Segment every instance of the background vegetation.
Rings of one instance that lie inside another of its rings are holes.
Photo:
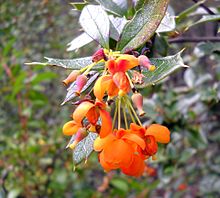
[[[210,22],[193,27],[185,33],[178,35],[177,32],[182,32],[184,27],[191,23],[191,16],[199,15],[208,11],[202,8],[194,10],[186,19],[177,24],[176,33],[156,36],[152,50],[152,56],[157,57],[176,53],[182,49],[186,48],[183,54],[184,61],[191,68],[179,70],[160,84],[141,91],[146,97],[144,102],[147,115],[144,121],[162,123],[170,128],[172,132],[172,141],[168,146],[161,148],[158,160],[150,163],[145,175],[138,179],[127,177],[116,172],[106,175],[97,162],[97,156],[93,154],[87,163],[79,166],[73,171],[71,151],[65,150],[67,141],[61,132],[62,125],[67,121],[72,110],[70,103],[62,107],[60,105],[66,93],[65,88],[60,84],[67,74],[63,69],[29,66],[24,66],[25,62],[42,60],[44,56],[62,58],[70,58],[91,55],[95,50],[94,43],[76,52],[66,52],[66,44],[81,32],[78,23],[78,13],[72,11],[68,1],[55,0],[51,1],[17,0],[9,0],[0,3],[1,14],[0,25],[0,117],[0,197],[115,197],[220,197],[220,158],[219,154],[220,136],[220,107],[219,103],[220,95],[220,40],[217,33],[219,22]],[[176,15],[193,5],[194,1],[189,0],[181,2],[172,0],[171,5]],[[218,1],[210,0],[205,3],[206,7],[211,7],[214,13],[219,14]],[[102,189],[103,178],[110,181],[109,187]]]

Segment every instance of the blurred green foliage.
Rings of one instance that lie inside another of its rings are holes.
[[[116,172],[112,173],[109,186],[104,192],[99,192],[98,187],[102,184],[105,174],[97,162],[97,156],[93,154],[86,165],[81,165],[73,171],[71,152],[65,150],[66,141],[61,132],[62,125],[69,119],[69,115],[72,110],[71,103],[61,108],[60,104],[65,96],[65,91],[60,82],[67,74],[61,69],[38,67],[30,67],[23,65],[26,61],[41,60],[44,56],[64,58],[71,58],[80,55],[91,55],[94,51],[93,46],[85,47],[78,52],[70,53],[65,52],[66,44],[75,36],[79,34],[77,19],[77,13],[73,13],[67,2],[59,0],[47,1],[10,0],[1,3],[0,33],[0,91],[1,95],[0,106],[0,186],[0,197],[130,197],[220,197],[220,159],[218,155],[220,142],[220,107],[219,103],[220,95],[220,44],[210,42],[169,44],[169,39],[174,35],[164,34],[156,37],[152,52],[154,56],[164,56],[173,52],[177,52],[186,47],[183,58],[190,68],[177,72],[160,84],[141,91],[146,97],[144,102],[147,115],[143,121],[162,123],[170,128],[172,132],[172,142],[165,147],[161,147],[157,161],[150,162],[151,172],[147,171],[145,176],[139,179],[130,178]],[[184,34],[191,37],[202,36],[214,36],[216,23],[209,23],[194,27]],[[192,5],[191,0],[180,6],[175,0],[170,2],[177,14]],[[181,30],[184,25],[190,22],[189,17],[187,21],[183,21],[176,26]],[[215,1],[210,1],[210,5],[214,6]]]

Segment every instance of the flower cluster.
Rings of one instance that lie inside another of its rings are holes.
[[[66,85],[74,82],[75,92],[81,99],[75,103],[77,106],[72,116],[72,120],[66,123],[63,128],[63,133],[70,136],[74,135],[74,141],[68,146],[72,149],[90,133],[97,133],[98,136],[94,142],[94,150],[98,152],[100,164],[106,172],[115,169],[120,169],[125,174],[138,177],[143,174],[145,167],[145,161],[151,157],[154,159],[158,149],[158,143],[168,143],[170,140],[170,132],[166,127],[158,124],[153,124],[149,126],[143,126],[139,118],[145,114],[143,107],[143,96],[136,90],[135,85],[143,82],[143,77],[142,70],[146,69],[153,72],[156,68],[145,55],[136,56],[128,54],[120,54],[120,52],[113,52],[108,50],[100,49],[93,56],[93,63],[82,69],[72,71],[68,77],[62,82]],[[98,64],[104,67],[98,70],[100,76],[96,80],[93,88],[85,94],[81,92],[89,80],[89,72]],[[134,109],[136,108],[138,113]]]

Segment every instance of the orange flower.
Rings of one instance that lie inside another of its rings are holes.
[[[120,168],[125,174],[133,176],[141,176],[144,170],[144,163],[143,159],[139,156],[135,148],[139,147],[143,149],[145,148],[145,144],[144,140],[137,135],[132,133],[128,130],[120,129],[121,130],[116,130],[114,131],[114,135],[110,134],[104,138],[99,137],[95,140],[94,145],[94,150],[96,151],[100,151],[99,158],[101,164],[103,168],[107,171]]]
[[[89,101],[83,101],[75,110],[73,114],[73,118],[74,122],[78,124],[78,125],[82,124],[83,119],[86,117],[91,124],[95,126],[97,123],[100,116],[101,119],[101,123],[102,121],[100,132],[99,134],[101,138],[102,138],[108,135],[112,130],[112,122],[111,117],[109,112],[105,110],[105,104],[101,102],[96,102],[95,104]]]
[[[94,95],[101,101],[106,91],[108,95],[108,96],[112,97],[117,95],[120,94],[124,94],[129,92],[130,90],[130,84],[125,72],[130,69],[136,66],[138,66],[138,59],[131,55],[122,55],[124,56],[120,56],[117,60],[111,59],[106,62],[106,67],[107,67],[110,74],[108,75],[101,76],[96,82],[94,88]]]
[[[144,150],[143,148],[141,152],[143,158],[148,158],[149,156],[153,156],[157,153],[158,147],[157,142],[162,143],[168,143],[170,140],[170,132],[167,127],[157,124],[153,124],[151,125],[146,129],[133,123],[131,123],[130,127],[132,132],[139,135],[140,137],[144,139],[146,145]]]

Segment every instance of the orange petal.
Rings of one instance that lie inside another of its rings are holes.
[[[111,144],[112,141],[116,139],[114,135],[112,134],[110,134],[104,138],[97,137],[95,141],[94,140],[94,144],[93,146],[95,151],[100,151],[106,147],[104,146]]]
[[[146,138],[146,147],[144,153],[146,155],[152,156],[156,154],[158,149],[158,146],[154,136],[150,135],[147,135]]]
[[[106,62],[106,66],[111,74],[114,74],[116,71],[116,65],[117,67],[115,60],[111,59]]]
[[[126,71],[133,68],[134,67],[138,66],[139,64],[138,58],[136,58],[136,57],[132,55],[125,54],[121,56],[116,60],[117,64],[120,60],[124,60],[123,59],[128,61],[130,63],[126,65]]]
[[[119,89],[125,91],[123,92],[128,93],[130,90],[130,84],[128,79],[125,73],[123,72],[118,72],[114,74],[113,79],[114,82]]]
[[[133,133],[134,133],[143,138],[145,134],[145,128],[134,123],[132,123],[130,124],[130,128],[132,132]]]
[[[111,78],[111,76],[109,75],[105,75],[107,76],[103,76],[99,77],[94,86],[94,93],[95,97],[99,99],[101,101],[103,99],[104,95],[108,88]]]
[[[78,131],[79,128],[81,128],[81,126],[76,124],[76,122],[74,121],[70,121],[66,123],[65,124],[63,127],[63,134],[69,136],[73,135],[74,134]]]
[[[127,165],[128,166],[132,163],[133,157],[132,151],[133,151],[132,147],[127,143],[124,141],[120,139],[116,139],[118,140],[113,141],[107,146],[106,146],[104,150],[103,149],[105,161],[108,163],[113,164],[116,166],[120,165],[121,166]]]
[[[94,107],[95,105],[93,103],[86,101],[84,102],[82,102],[75,110],[73,114],[73,120],[75,120],[75,122],[80,123],[81,123],[84,118],[90,109]]]
[[[119,167],[119,165],[112,163],[113,164],[106,162],[104,155],[104,152],[101,152],[99,156],[99,159],[100,163],[104,170],[108,172],[109,171],[114,169],[118,169]]]
[[[112,132],[112,120],[109,112],[105,111],[107,110],[100,109],[99,111],[101,119],[102,125],[101,123],[101,127],[100,134],[99,134],[101,138],[104,138],[105,137]]]
[[[169,143],[170,141],[170,132],[168,128],[164,126],[157,124],[153,124],[151,125],[147,128],[147,129],[145,133],[145,135],[150,135],[154,136],[157,142],[162,143]]]
[[[126,72],[126,71],[129,66],[130,62],[129,61],[124,59],[119,59],[121,60],[117,61],[118,64],[117,65],[116,72]]]
[[[114,83],[112,79],[109,83],[108,90],[107,91],[108,95],[112,97],[118,95],[119,90],[115,83]]]
[[[86,115],[87,118],[89,122],[93,125],[95,125],[97,122],[99,118],[99,113],[96,107],[92,108],[91,108]]]
[[[125,166],[121,167],[123,173],[127,175],[138,177],[139,177],[143,174],[145,166],[144,160],[137,155],[134,155],[133,160],[133,162],[129,165],[131,166]]]
[[[126,139],[136,143],[138,145],[144,150],[146,145],[145,146],[145,142],[142,138],[135,134],[130,133],[126,133],[122,138],[122,139]]]

